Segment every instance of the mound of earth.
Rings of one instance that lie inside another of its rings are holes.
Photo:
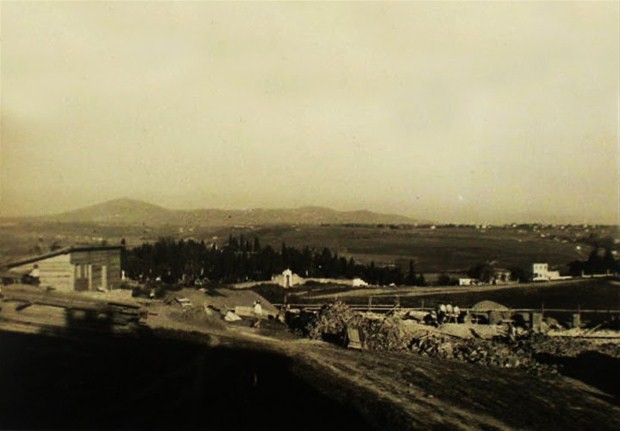
[[[509,309],[505,306],[496,302],[488,300],[484,300],[477,303],[471,307],[471,311],[481,312],[490,311],[509,311]]]
[[[168,299],[169,302],[175,298],[186,298],[190,300],[192,305],[202,307],[206,306],[215,310],[223,312],[227,310],[234,310],[240,307],[247,310],[251,309],[256,301],[259,300],[261,304],[263,313],[266,316],[270,315],[274,316],[278,314],[278,309],[263,297],[256,293],[249,290],[217,289],[209,290],[205,292],[194,289],[185,288],[170,295]]]

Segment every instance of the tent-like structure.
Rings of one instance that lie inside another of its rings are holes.
[[[474,315],[483,316],[488,319],[490,324],[495,324],[500,322],[501,320],[510,319],[511,315],[509,308],[503,305],[493,301],[488,300],[484,300],[477,303],[470,308],[470,313]]]

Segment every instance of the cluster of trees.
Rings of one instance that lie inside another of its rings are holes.
[[[424,275],[416,272],[413,261],[409,261],[409,268],[404,272],[399,265],[377,266],[372,262],[367,265],[345,257],[327,248],[317,250],[306,247],[301,249],[290,247],[283,243],[278,250],[270,246],[262,246],[258,237],[248,238],[243,235],[238,237],[230,235],[224,246],[211,245],[191,240],[178,240],[163,238],[154,243],[147,243],[123,252],[123,267],[128,277],[145,281],[158,278],[167,283],[183,282],[191,286],[197,280],[227,283],[270,280],[272,276],[288,268],[303,277],[312,278],[351,278],[360,277],[372,285],[427,285]],[[596,246],[585,261],[574,261],[569,264],[569,273],[574,276],[620,272],[620,261],[616,261],[609,246]],[[509,268],[509,277],[505,270],[498,272],[491,264],[482,263],[469,269],[468,275],[485,283],[503,282],[509,280],[527,282],[532,280],[531,270],[517,267]],[[458,280],[443,274],[436,284],[443,285],[458,284]]]
[[[586,261],[576,260],[568,264],[569,271],[569,275],[578,277],[583,275],[606,274],[615,274],[620,273],[620,261],[615,259],[611,247],[606,245],[595,245],[588,257]],[[498,278],[498,273],[493,266],[487,263],[483,263],[470,268],[467,275],[486,283],[492,283],[495,281],[506,281],[508,280]],[[510,281],[529,282],[533,280],[533,274],[531,270],[526,269],[519,267],[510,267]]]
[[[531,281],[533,277],[533,273],[529,270],[517,266],[511,267],[506,271],[499,271],[492,265],[488,263],[481,263],[470,268],[467,273],[469,277],[477,279],[485,283],[492,283],[514,281],[525,283]]]
[[[342,256],[328,248],[324,248],[320,251],[306,247],[299,249],[282,244],[279,251],[268,245],[263,247],[257,237],[250,239],[241,235],[237,237],[231,235],[225,245],[220,247],[214,244],[207,246],[204,241],[182,240],[176,241],[169,238],[162,238],[154,243],[147,243],[123,252],[123,267],[130,278],[145,280],[160,278],[164,282],[175,283],[181,280],[191,285],[197,280],[209,280],[215,282],[233,283],[251,280],[255,281],[266,280],[288,268],[303,277],[330,278],[350,278],[359,277],[371,284],[387,285],[392,284],[425,285],[424,275],[416,273],[412,261],[406,274],[397,266],[378,266],[371,262],[368,266]]]
[[[507,270],[498,270],[492,265],[488,263],[481,263],[470,267],[467,271],[467,276],[482,283],[491,284],[504,283],[510,281],[515,281],[525,283],[532,281],[533,273],[529,270],[517,266],[511,267]],[[441,273],[437,280],[437,285],[442,286],[455,286],[459,284],[459,277],[453,277],[445,273]]]
[[[620,272],[620,261],[615,260],[611,248],[608,246],[595,246],[589,255],[588,259],[584,261],[576,260],[570,263],[569,264],[569,271],[570,275],[575,276],[599,274],[611,273],[612,274]]]

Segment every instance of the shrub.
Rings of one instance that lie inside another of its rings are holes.
[[[314,320],[308,322],[307,331],[309,338],[322,339],[340,344],[345,344],[347,328],[355,328],[360,331],[360,335],[366,348],[370,350],[381,350],[385,351],[406,350],[411,341],[411,336],[401,330],[399,319],[392,317],[385,317],[377,319],[366,317],[361,313],[353,311],[345,304],[341,302],[336,302],[322,308]]]
[[[407,350],[413,337],[401,329],[400,319],[393,317],[384,317],[386,318],[376,319],[362,318],[359,328],[366,348],[370,350],[395,351],[402,350]]]
[[[309,338],[317,339],[322,338],[335,339],[343,341],[346,331],[348,325],[358,326],[362,319],[361,315],[353,311],[345,304],[337,300],[335,303],[323,306],[319,312],[316,319],[311,324],[308,331]]]

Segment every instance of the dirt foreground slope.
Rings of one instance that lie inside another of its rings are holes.
[[[142,305],[147,312],[146,327],[120,333],[107,326],[96,326],[97,331],[39,330],[43,327],[30,321],[26,332],[3,327],[0,331],[0,429],[124,429],[309,430],[350,429],[361,430],[488,429],[597,429],[620,429],[620,411],[617,398],[575,380],[557,375],[539,377],[519,369],[488,367],[410,353],[385,353],[349,350],[318,341],[296,338],[279,321],[263,318],[257,328],[255,316],[233,323],[225,323],[219,314],[203,304],[228,306],[229,296],[194,296],[189,308],[176,301],[144,301]],[[24,320],[40,305],[34,303],[18,312],[9,301],[2,305],[14,314],[24,313]],[[609,357],[608,369],[617,370],[617,359]],[[612,383],[619,375],[613,371],[607,376]],[[241,299],[253,302],[254,296]]]
[[[233,325],[215,334],[208,326],[166,318],[167,311],[162,310],[157,319],[150,320],[153,327],[174,329],[198,338],[204,333],[211,333],[211,344],[229,343],[260,351],[267,351],[293,359],[295,373],[321,392],[325,396],[354,409],[374,428],[396,430],[443,429],[620,429],[620,411],[615,398],[577,381],[560,376],[537,377],[521,370],[492,368],[406,353],[361,352],[337,347],[323,342],[292,338],[284,333]]]

